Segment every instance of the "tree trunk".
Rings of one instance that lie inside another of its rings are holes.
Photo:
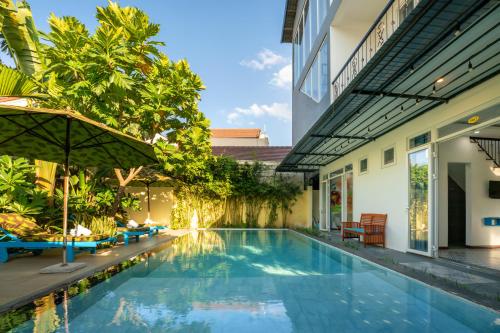
[[[123,177],[121,169],[114,169],[116,175],[119,182],[119,186],[112,206],[108,214],[109,217],[115,217],[119,210],[121,201],[125,193],[125,189],[126,185],[138,175],[142,169],[142,166],[138,168],[131,168],[128,172],[128,174],[126,178]]]

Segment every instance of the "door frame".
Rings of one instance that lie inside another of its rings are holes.
[[[322,231],[328,231],[330,230],[329,225],[330,227],[330,220],[328,212],[329,208],[329,178],[327,178],[320,181],[320,209],[321,213],[320,218],[320,222],[319,229]],[[325,226],[323,229],[322,224],[322,220],[323,220]]]
[[[436,178],[435,175],[434,160],[437,155],[434,146],[431,142],[411,149],[407,151],[406,159],[408,179],[407,186],[408,193],[407,200],[407,225],[408,229],[407,236],[407,252],[431,257],[435,255],[435,224],[435,217],[436,213],[435,204],[436,197],[435,192],[435,182]],[[428,187],[428,196],[427,200],[428,204],[428,234],[427,238],[428,244],[426,252],[413,249],[410,246],[411,237],[410,216],[410,155],[417,152],[423,151],[428,150]]]

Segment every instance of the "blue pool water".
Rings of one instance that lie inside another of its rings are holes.
[[[148,259],[122,272],[57,306],[39,306],[33,319],[17,327],[17,332],[32,332],[36,326],[60,332],[238,332],[448,332],[500,332],[500,314],[491,311],[348,255],[291,231],[250,231],[225,230],[194,232],[174,241],[172,246],[156,253]]]

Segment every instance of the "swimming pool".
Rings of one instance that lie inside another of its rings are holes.
[[[171,330],[177,332],[356,332],[364,331],[397,332],[500,332],[500,314],[448,294],[325,245],[292,231],[280,230],[216,230],[194,232],[175,240],[171,246],[150,256],[145,260],[57,306],[39,306],[31,319],[16,327],[15,332],[32,332],[37,325],[59,332],[162,332]]]

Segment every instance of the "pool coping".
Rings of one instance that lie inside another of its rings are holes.
[[[500,315],[500,309],[495,308],[478,302],[474,300],[467,297],[458,288],[453,291],[451,290],[446,290],[438,286],[431,284],[426,281],[421,280],[413,276],[408,275],[403,272],[390,267],[385,266],[381,264],[336,246],[327,242],[322,239],[301,232],[293,229],[282,229],[291,231],[297,234],[339,251],[347,255],[350,255],[357,258],[362,261],[375,266],[382,269],[390,271],[400,276],[407,278],[427,287],[430,287],[438,292],[452,296],[452,297],[470,304],[473,305],[478,306],[488,311],[491,311]]]

